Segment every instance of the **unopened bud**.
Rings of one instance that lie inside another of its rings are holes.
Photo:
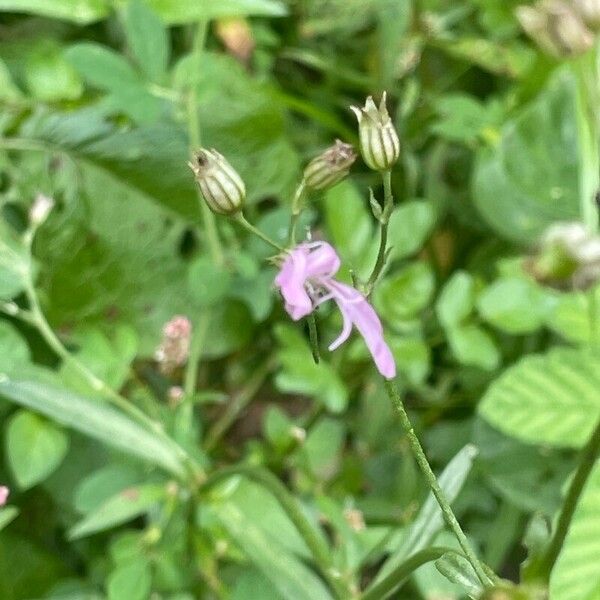
[[[188,163],[193,172],[200,187],[204,199],[211,210],[217,214],[226,215],[233,215],[242,210],[246,195],[245,184],[239,175],[226,159],[214,149],[200,149],[194,156],[193,162]]]
[[[528,6],[522,6],[517,9],[517,16],[524,30],[544,51],[558,58],[564,58],[582,54],[592,47],[594,42],[594,35],[586,26],[585,22],[572,5],[561,0],[543,0],[532,7]]]
[[[573,0],[573,8],[589,28],[596,32],[600,30],[600,0]]]
[[[163,326],[162,339],[160,344],[155,353],[155,358],[160,365],[161,371],[169,373],[186,363],[189,355],[189,350],[191,335],[191,324],[188,318],[184,316],[175,316]]]
[[[6,503],[8,499],[10,492],[9,488],[5,486],[0,486],[0,507],[4,506]]]
[[[351,107],[358,119],[359,127],[360,150],[364,161],[371,169],[382,171],[389,170],[398,160],[400,153],[400,143],[398,135],[386,107],[386,93],[384,92],[378,109],[370,95],[363,108]]]
[[[352,145],[345,143],[340,140],[336,140],[335,144],[330,147],[310,162],[304,170],[304,180],[307,187],[314,190],[322,190],[331,187],[347,176],[350,168],[356,159],[356,154],[353,149]]]
[[[542,238],[537,254],[529,259],[526,264],[528,271],[541,283],[559,289],[574,289],[585,290],[595,285],[600,279],[600,238],[589,233],[581,223],[559,223],[550,227]]]
[[[54,200],[50,197],[40,193],[38,193],[29,211],[29,218],[31,225],[38,226],[44,223],[55,204]]]

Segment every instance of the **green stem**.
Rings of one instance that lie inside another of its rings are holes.
[[[288,245],[292,248],[296,243],[296,235],[298,222],[303,209],[303,203],[306,186],[304,178],[298,186],[295,192],[292,203],[288,240]]]
[[[192,76],[187,97],[187,125],[190,143],[190,153],[198,150],[201,146],[201,129],[199,121],[197,91],[202,65],[202,56],[208,31],[208,21],[203,20],[198,22],[194,38],[192,56]],[[215,216],[210,209],[198,191],[202,213],[205,237],[213,262],[218,265],[224,265],[224,255],[219,236]]]
[[[285,252],[285,249],[257,228],[250,223],[240,211],[233,218],[242,226],[248,231],[254,235],[258,237],[266,243],[274,248],[280,252]]]
[[[386,391],[400,419],[402,427],[407,437],[414,456],[442,512],[445,521],[454,534],[466,557],[472,566],[478,578],[485,587],[489,586],[490,581],[481,563],[473,550],[439,484],[436,477],[431,468],[418,438],[415,433],[398,391],[393,381],[385,380]]]
[[[582,451],[576,471],[569,486],[557,523],[556,527],[547,549],[536,566],[534,575],[546,582],[549,580],[550,574],[561,550],[582,491],[600,453],[600,421],[599,421]]]
[[[258,483],[272,493],[297,529],[309,549],[322,576],[340,600],[347,600],[351,595],[340,580],[339,575],[333,565],[331,551],[326,541],[322,535],[307,518],[298,501],[277,478],[270,472],[260,468],[248,466],[238,466],[225,468],[210,475],[199,490],[204,492],[214,485],[230,477],[239,476],[246,477]]]
[[[399,565],[382,580],[368,587],[360,597],[360,600],[382,600],[389,596],[402,582],[421,566],[425,564],[436,560],[445,554],[456,551],[450,548],[440,547],[430,547],[416,553]]]
[[[318,331],[315,317],[313,312],[307,316],[308,327],[309,331],[309,337],[313,359],[316,364],[319,364],[320,360],[319,343]]]
[[[366,285],[367,297],[371,292],[384,267],[385,263],[387,248],[387,238],[389,219],[392,213],[394,205],[393,194],[391,184],[391,171],[389,170],[382,173],[384,188],[384,205],[382,213],[379,219],[380,223],[380,243],[377,257],[375,265]]]
[[[25,284],[25,292],[30,305],[31,317],[31,322],[38,330],[53,351],[68,364],[96,391],[106,397],[106,399],[148,430],[158,436],[174,450],[186,466],[190,468],[191,474],[195,477],[203,479],[204,474],[201,468],[183,448],[167,435],[161,423],[152,419],[137,407],[115,391],[80,362],[68,351],[54,332],[47,321],[40,306],[36,291],[30,278],[27,278]]]
[[[235,421],[256,394],[275,365],[275,357],[271,357],[257,368],[245,385],[232,399],[227,405],[227,408],[218,420],[214,424],[208,432],[205,439],[205,447],[207,451],[212,450],[222,437]]]

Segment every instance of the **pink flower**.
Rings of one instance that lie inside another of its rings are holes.
[[[384,340],[381,322],[372,307],[358,290],[333,278],[340,268],[340,260],[333,247],[324,241],[299,244],[287,256],[275,280],[275,284],[280,290],[285,302],[285,309],[294,321],[309,315],[317,306],[333,298],[342,314],[343,320],[342,331],[338,338],[329,346],[329,350],[334,350],[347,340],[354,325],[364,339],[379,372],[387,379],[395,378],[396,371],[395,362],[389,347]]]
[[[7,502],[10,491],[8,487],[4,486],[0,486],[0,507],[4,506]]]

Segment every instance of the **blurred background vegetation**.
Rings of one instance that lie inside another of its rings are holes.
[[[270,493],[258,483],[239,478],[196,494],[160,469],[171,464],[144,438],[129,437],[94,409],[107,394],[82,377],[81,365],[157,422],[209,472],[225,465],[261,465],[273,472],[326,530],[334,563],[352,590],[367,586],[387,556],[396,561],[429,544],[455,545],[422,505],[427,492],[360,338],[314,365],[304,328],[289,321],[273,291],[269,248],[227,221],[203,214],[194,180],[186,163],[194,146],[216,147],[247,182],[249,218],[275,239],[285,240],[291,198],[305,163],[337,139],[357,144],[357,128],[349,106],[386,90],[403,149],[392,183],[398,207],[390,223],[390,268],[373,296],[399,367],[399,384],[435,470],[445,470],[454,508],[487,564],[513,581],[526,554],[523,536],[534,546],[560,505],[561,489],[600,408],[597,391],[571,381],[586,402],[561,413],[561,380],[543,390],[491,387],[478,414],[477,404],[495,378],[524,355],[590,342],[589,298],[578,291],[561,294],[535,284],[522,270],[522,256],[552,222],[581,218],[581,163],[577,116],[579,64],[548,57],[523,35],[511,0],[0,0],[0,235],[4,245],[0,259],[0,371],[19,384],[0,386],[1,441],[0,483],[11,487],[11,511],[0,524],[0,596],[3,600],[108,598],[112,600],[222,598],[239,600],[325,598],[323,584],[308,566],[308,548]],[[358,160],[351,177],[312,201],[302,229],[335,245],[348,269],[366,276],[375,260],[378,239],[368,202],[369,186],[381,197],[380,179]],[[154,359],[163,325],[175,315],[187,315],[194,329],[189,365],[164,373]],[[430,564],[418,570],[392,597],[431,600],[465,598],[464,588],[448,581]],[[42,331],[15,314],[32,300],[22,268],[32,273],[41,310],[76,362],[58,355]],[[19,239],[28,227],[28,210],[39,193],[55,199],[55,207],[34,238],[31,263]],[[555,600],[592,600],[600,575],[592,566],[593,578]],[[330,342],[340,326],[339,316],[324,310],[317,316],[322,340]],[[538,368],[580,362],[565,347]],[[521,412],[520,393],[536,406]],[[557,421],[544,418],[546,402]]]

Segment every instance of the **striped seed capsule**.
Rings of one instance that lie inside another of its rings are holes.
[[[334,142],[336,143],[312,160],[306,167],[304,171],[304,181],[307,187],[314,190],[324,190],[336,184],[348,175],[350,167],[356,159],[356,154],[352,146],[343,142],[339,139]]]
[[[194,154],[194,160],[188,164],[192,170],[199,185],[205,201],[211,210],[218,214],[231,216],[242,210],[246,195],[245,184],[239,175],[226,159],[214,149],[201,149]]]
[[[358,118],[359,128],[360,150],[364,161],[372,170],[383,171],[389,170],[397,161],[400,153],[400,143],[399,138],[386,107],[386,93],[384,92],[378,109],[371,96],[367,97],[364,108],[350,107]]]

